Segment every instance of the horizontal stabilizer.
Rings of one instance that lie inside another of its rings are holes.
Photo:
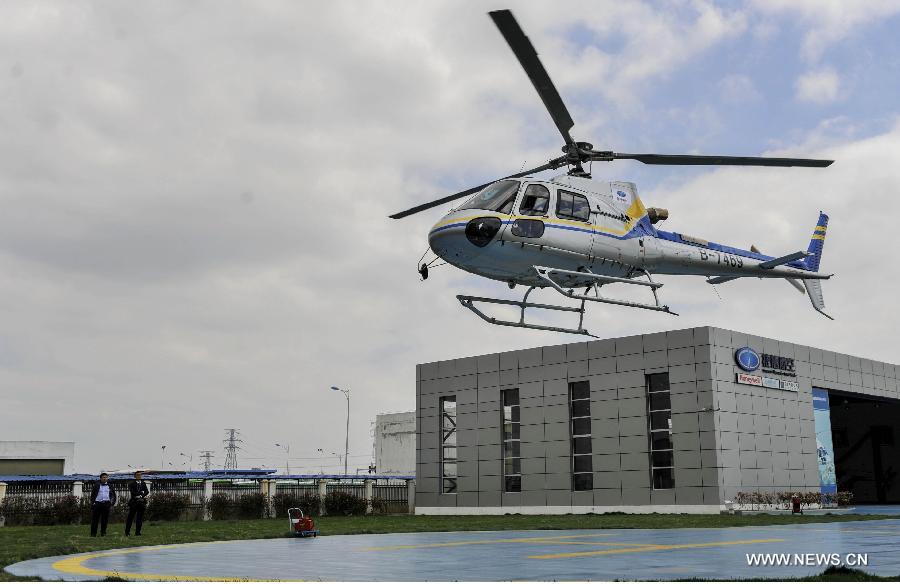
[[[808,252],[798,251],[793,253],[766,261],[760,263],[759,267],[763,269],[769,269],[801,259],[805,258],[810,255]]]
[[[785,280],[802,294],[806,294],[806,290],[804,286],[801,281],[793,278],[786,277]],[[755,253],[761,254],[762,253],[755,245],[751,245],[750,250]]]
[[[706,283],[713,284],[718,284],[738,279],[738,276],[716,276],[718,277],[709,278]]]
[[[803,284],[799,280],[792,278],[785,278],[785,280],[795,288],[796,288],[801,295],[807,292]]]

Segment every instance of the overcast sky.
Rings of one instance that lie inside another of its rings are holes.
[[[778,255],[806,248],[820,208],[832,215],[821,270],[837,274],[823,289],[834,323],[813,312],[808,300],[784,282],[751,280],[711,287],[700,278],[666,277],[662,297],[681,317],[593,305],[585,325],[604,338],[711,324],[898,363],[898,245],[893,231],[900,209],[900,61],[898,1],[798,0],[645,3],[592,1],[560,9],[546,2],[2,2],[0,13],[0,440],[75,440],[77,471],[160,465],[161,445],[167,445],[165,464],[184,469],[186,455],[210,448],[221,466],[223,428],[239,427],[244,441],[239,466],[285,466],[276,443],[289,443],[292,471],[338,470],[338,459],[319,455],[344,450],[345,400],[330,385],[352,390],[350,471],[368,465],[372,451],[371,424],[376,413],[410,410],[415,406],[415,363],[582,339],[489,326],[458,305],[457,292],[514,296],[506,287],[445,266],[421,283],[413,268],[426,247],[427,229],[448,209],[438,209],[396,222],[387,214],[558,156],[560,139],[525,75],[485,12],[510,6],[535,45],[575,118],[574,136],[602,148],[630,152],[795,155],[836,159],[829,169],[732,169],[644,167],[628,162],[593,166],[595,178],[636,180],[645,203],[671,209],[665,228]]]

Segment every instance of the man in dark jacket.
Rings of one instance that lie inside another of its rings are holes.
[[[108,474],[104,472],[100,474],[99,480],[92,488],[90,497],[91,507],[91,522],[90,535],[95,538],[97,534],[98,523],[100,528],[100,536],[105,536],[106,534],[110,510],[115,504],[116,500],[116,492],[108,482]]]
[[[125,536],[130,536],[131,527],[134,521],[135,526],[135,535],[140,537],[141,533],[144,513],[147,504],[146,499],[149,494],[149,490],[146,484],[142,479],[142,474],[139,470],[134,473],[134,480],[128,484],[130,494],[129,509],[126,520],[125,529]]]

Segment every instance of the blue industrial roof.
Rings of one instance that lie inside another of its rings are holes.
[[[339,474],[335,475],[329,474],[325,475],[321,474],[294,474],[290,475],[271,475],[269,479],[297,479],[301,480],[320,479],[330,479],[335,480],[339,479],[368,480],[384,480],[388,479],[405,480],[414,480],[416,476],[405,476],[368,474],[360,475],[345,475]]]
[[[147,480],[160,479],[168,480],[179,479],[231,478],[257,478],[269,476],[278,471],[269,469],[233,470],[225,470],[174,472],[155,472],[151,470],[143,471],[143,475]],[[98,478],[99,474],[46,475],[8,475],[0,476],[0,482],[42,481],[47,482],[70,481],[92,481]],[[133,472],[121,473],[109,473],[110,479],[119,480],[129,479],[133,476]]]
[[[187,479],[191,480],[216,479],[258,479],[262,478],[292,480],[308,480],[319,479],[342,480],[358,480],[373,479],[377,480],[394,479],[400,480],[415,479],[415,476],[395,476],[367,474],[363,475],[319,474],[303,474],[277,475],[275,470],[254,470],[228,470],[198,471],[175,473],[170,472],[162,473],[155,473],[149,470],[143,473],[145,478],[150,481],[157,480],[170,480]],[[68,475],[0,475],[0,482],[57,482],[90,481],[97,480],[98,475],[92,474],[72,474]],[[115,473],[110,475],[111,480],[125,480],[132,478],[132,473]]]

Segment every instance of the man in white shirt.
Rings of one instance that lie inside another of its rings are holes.
[[[91,493],[91,506],[92,510],[91,521],[91,528],[90,533],[92,537],[97,537],[98,522],[100,529],[100,535],[105,537],[106,533],[110,510],[114,506],[116,499],[116,493],[108,481],[108,474],[104,472],[100,474],[99,482],[94,484]]]

